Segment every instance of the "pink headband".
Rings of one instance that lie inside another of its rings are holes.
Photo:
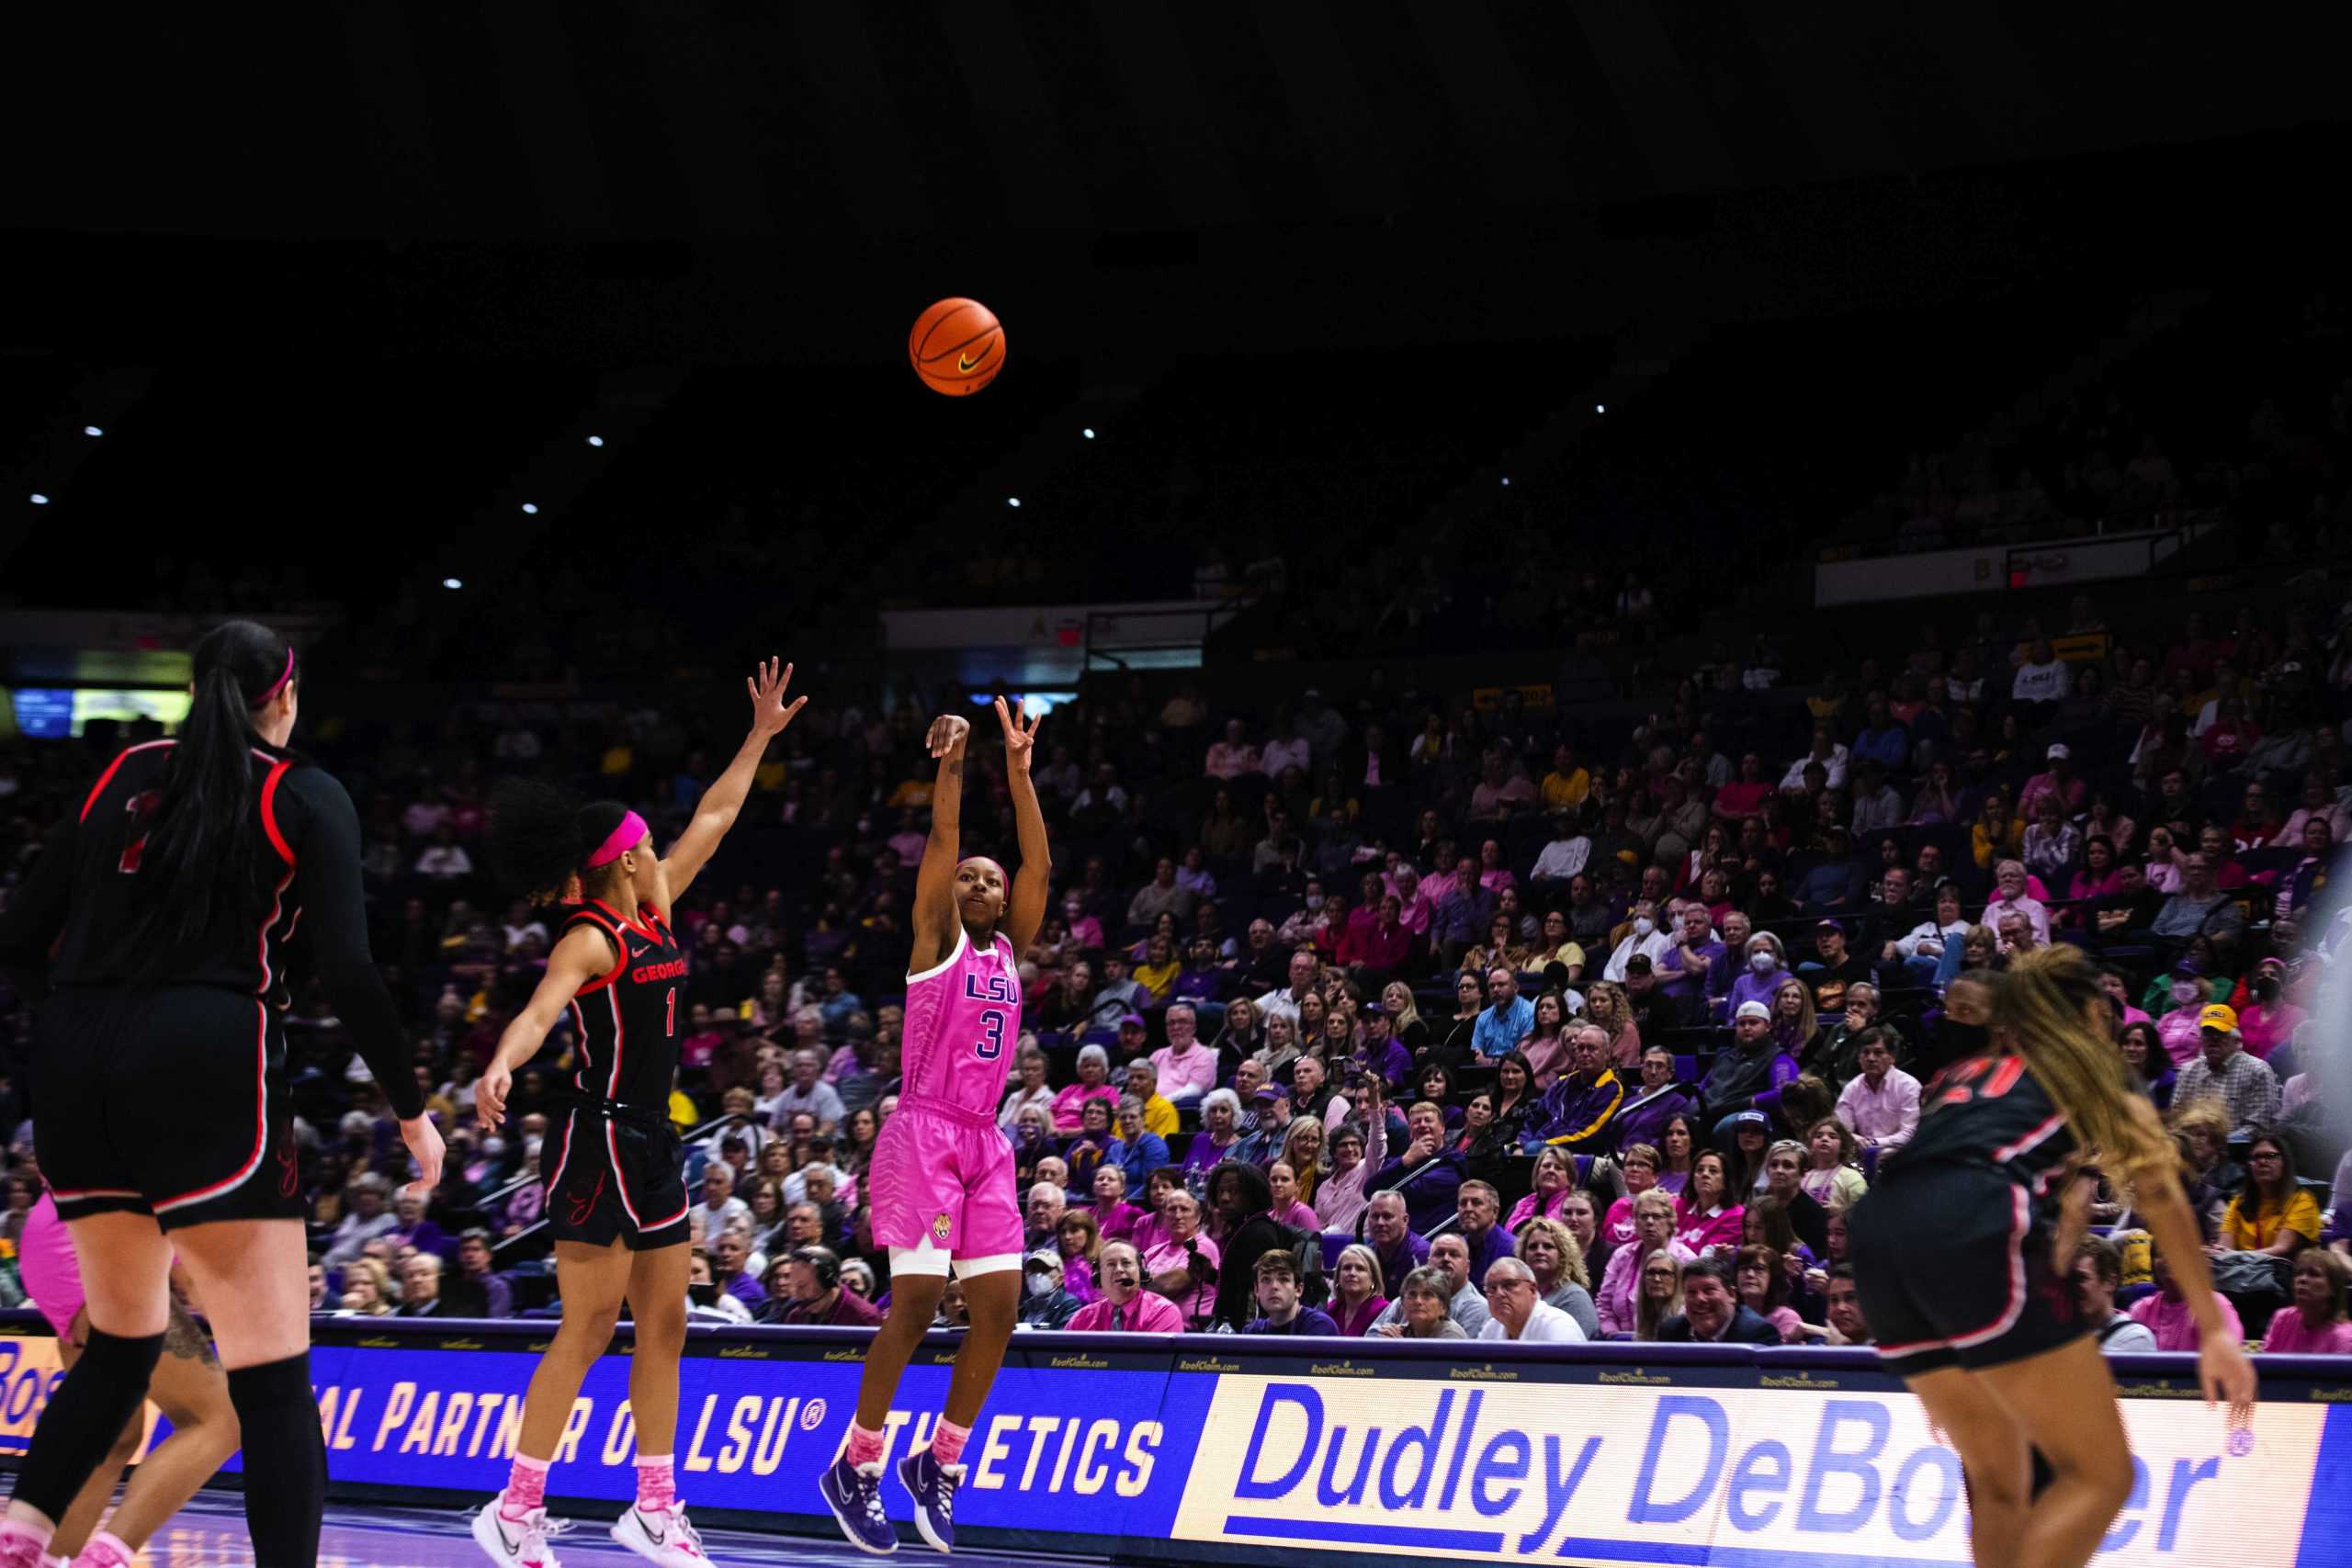
[[[630,809],[603,843],[583,861],[582,869],[594,869],[616,860],[620,855],[636,847],[648,834],[648,826],[639,815]]]
[[[288,682],[294,668],[294,652],[289,643],[285,668],[276,682],[258,698],[249,705],[255,707],[265,705],[275,698]]]

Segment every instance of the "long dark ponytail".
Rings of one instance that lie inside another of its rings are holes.
[[[621,802],[609,800],[584,802],[570,792],[538,780],[516,777],[501,781],[492,792],[486,838],[492,872],[503,886],[540,903],[559,902],[576,893],[571,881],[581,874],[581,863],[617,829],[629,809]]]
[[[125,939],[126,949],[156,954],[197,939],[225,914],[259,916],[269,889],[262,856],[253,753],[255,708],[277,696],[294,677],[294,650],[281,634],[254,622],[231,619],[208,632],[193,648],[193,702],[171,751],[162,788],[146,819],[136,886],[141,908]]]

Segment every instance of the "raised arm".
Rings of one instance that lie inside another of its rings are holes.
[[[689,824],[662,862],[663,881],[673,900],[683,895],[707,863],[740,813],[769,742],[791,722],[808,700],[806,696],[785,702],[794,666],[771,660],[762,661],[757,676],[746,678],[754,710],[752,728],[734,760],[703,795]]]
[[[933,721],[924,743],[939,765],[931,796],[932,824],[918,870],[912,912],[912,947],[908,972],[917,974],[935,966],[954,947],[962,920],[955,900],[956,868],[960,859],[960,802],[970,722],[955,715],[943,715]]]
[[[1047,904],[1050,878],[1050,852],[1041,807],[1031,775],[1034,741],[1044,714],[1025,720],[1000,696],[994,703],[1004,738],[1008,783],[1014,803],[1021,864],[1011,890],[1004,927],[1016,953],[1025,953],[1039,931]]]

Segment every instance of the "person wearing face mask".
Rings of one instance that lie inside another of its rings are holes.
[[[2159,1038],[2176,1066],[2186,1066],[2201,1049],[2200,1019],[2203,1009],[2211,998],[2212,988],[2195,959],[2184,958],[2174,966],[2165,996],[2169,1006],[2157,1022]]]
[[[1928,1044],[1914,1061],[1911,1069],[1925,1084],[1948,1066],[1983,1053],[1987,1047],[1992,993],[1988,976],[1984,980],[1965,976],[1956,978],[1946,989],[1943,1011],[1931,1029]]]
[[[2295,1028],[2308,1016],[2303,1009],[2285,999],[2286,961],[2275,955],[2262,959],[2242,988],[2243,1000],[2237,1010],[2240,1041],[2245,1055],[2266,1060],[2275,1049],[2291,1040]]]
[[[1780,938],[1769,931],[1758,931],[1748,938],[1747,948],[1747,972],[1733,978],[1725,1004],[1728,1016],[1736,1018],[1743,1006],[1753,1001],[1770,1007],[1781,981],[1789,977]]]
[[[1602,978],[1621,983],[1625,979],[1628,961],[1637,953],[1648,958],[1654,970],[1674,948],[1676,936],[1660,926],[1658,905],[1646,897],[1633,905],[1624,937],[1616,944],[1603,968]]]
[[[1031,1327],[1058,1330],[1069,1326],[1084,1304],[1065,1287],[1063,1263],[1058,1251],[1051,1247],[1030,1252],[1024,1261],[1024,1295],[1017,1314],[1018,1323]]]

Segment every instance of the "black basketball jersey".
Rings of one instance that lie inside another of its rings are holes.
[[[665,1114],[678,1062],[677,1016],[687,972],[686,957],[664,919],[649,906],[640,905],[636,922],[628,921],[604,902],[591,899],[565,919],[563,933],[583,923],[604,931],[619,955],[611,971],[582,990],[571,1005],[580,1037],[580,1065],[573,1086],[585,1096]]]
[[[246,885],[262,890],[258,905],[232,898],[219,899],[211,928],[171,953],[125,953],[122,942],[141,911],[138,876],[151,815],[160,797],[176,742],[166,739],[133,746],[118,754],[85,799],[74,831],[74,895],[57,950],[51,978],[59,986],[107,985],[138,978],[165,984],[212,984],[249,992],[281,1009],[288,1004],[283,949],[302,917],[291,817],[310,815],[309,790],[287,788],[297,776],[341,791],[314,767],[299,769],[287,755],[256,742],[251,750],[259,831],[254,840],[258,860]]]
[[[2039,1196],[2078,1147],[2064,1117],[2018,1055],[1976,1055],[1959,1062],[1938,1073],[1922,1093],[1922,1117],[1913,1139],[1883,1167],[1883,1174],[1894,1174],[1936,1162],[1966,1164],[1994,1170]]]

